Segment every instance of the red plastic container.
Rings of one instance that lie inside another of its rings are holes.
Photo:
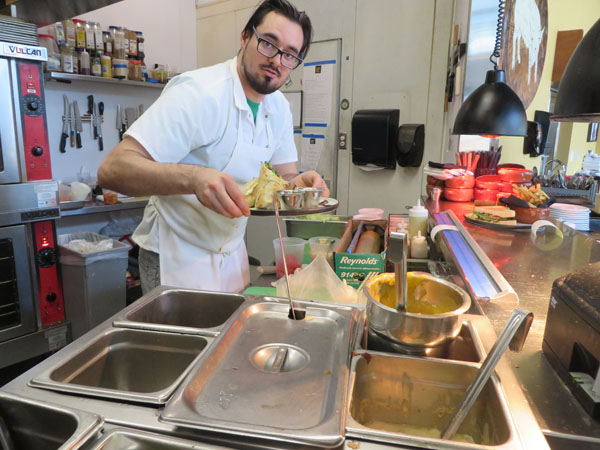
[[[518,183],[528,183],[532,181],[533,173],[530,169],[513,168],[502,168],[498,170],[498,174],[503,182]]]
[[[512,184],[509,182],[500,182],[498,185],[499,191],[505,193],[511,193],[511,195],[513,190],[512,188]]]
[[[498,190],[499,186],[497,185],[502,181],[499,175],[483,175],[475,178],[475,187],[481,189],[487,189]]]
[[[444,196],[446,200],[458,202],[470,202],[473,197],[473,188],[453,188],[446,187],[444,190]]]
[[[427,183],[428,185],[441,187],[443,188],[445,184],[445,181],[434,177],[430,175],[427,175]]]
[[[455,188],[468,189],[473,188],[475,184],[475,180],[474,175],[465,175],[463,176],[455,177],[445,180],[445,187],[450,188]]]
[[[475,188],[474,191],[474,200],[496,202],[498,197],[499,191],[495,189],[483,189]]]

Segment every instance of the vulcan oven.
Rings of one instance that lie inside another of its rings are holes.
[[[65,318],[62,291],[58,275],[55,219],[59,217],[57,181],[53,182],[45,110],[42,62],[46,56],[45,48],[0,41],[0,307],[0,368],[52,351],[66,345],[70,333]]]

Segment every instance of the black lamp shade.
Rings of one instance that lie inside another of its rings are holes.
[[[452,133],[460,135],[480,135],[527,136],[527,119],[524,107],[519,97],[504,81],[504,70],[491,70],[486,73],[485,83],[476,89],[463,103],[456,117]]]
[[[572,55],[566,67],[560,82],[554,113],[550,120],[574,122],[600,122],[600,20],[598,20],[579,43]]]

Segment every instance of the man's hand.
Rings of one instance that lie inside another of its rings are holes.
[[[331,194],[325,182],[321,176],[317,172],[313,171],[308,171],[298,175],[294,178],[292,180],[293,185],[299,187],[310,187],[323,188],[322,196],[327,197]]]
[[[250,211],[242,193],[233,178],[228,174],[214,169],[202,167],[198,167],[198,172],[195,178],[195,185],[194,192],[200,202],[206,207],[228,218],[234,218],[250,215]]]

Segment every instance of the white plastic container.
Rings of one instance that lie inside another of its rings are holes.
[[[413,237],[417,236],[420,230],[422,236],[427,236],[427,230],[428,212],[426,208],[422,206],[419,198],[417,205],[416,205],[409,209],[408,239],[412,242]]]
[[[326,259],[330,266],[333,266],[333,249],[340,239],[326,236],[319,236],[317,237],[313,237],[308,240],[309,244],[310,251],[311,261],[315,259],[319,255],[323,255]]]
[[[379,208],[362,208],[358,210],[358,214],[366,215],[371,216],[377,216],[378,220],[383,218],[384,210]]]
[[[45,34],[39,34],[39,40],[40,44],[47,49],[48,58],[46,62],[42,63],[46,72],[61,71],[61,54],[55,38],[51,35]]]

